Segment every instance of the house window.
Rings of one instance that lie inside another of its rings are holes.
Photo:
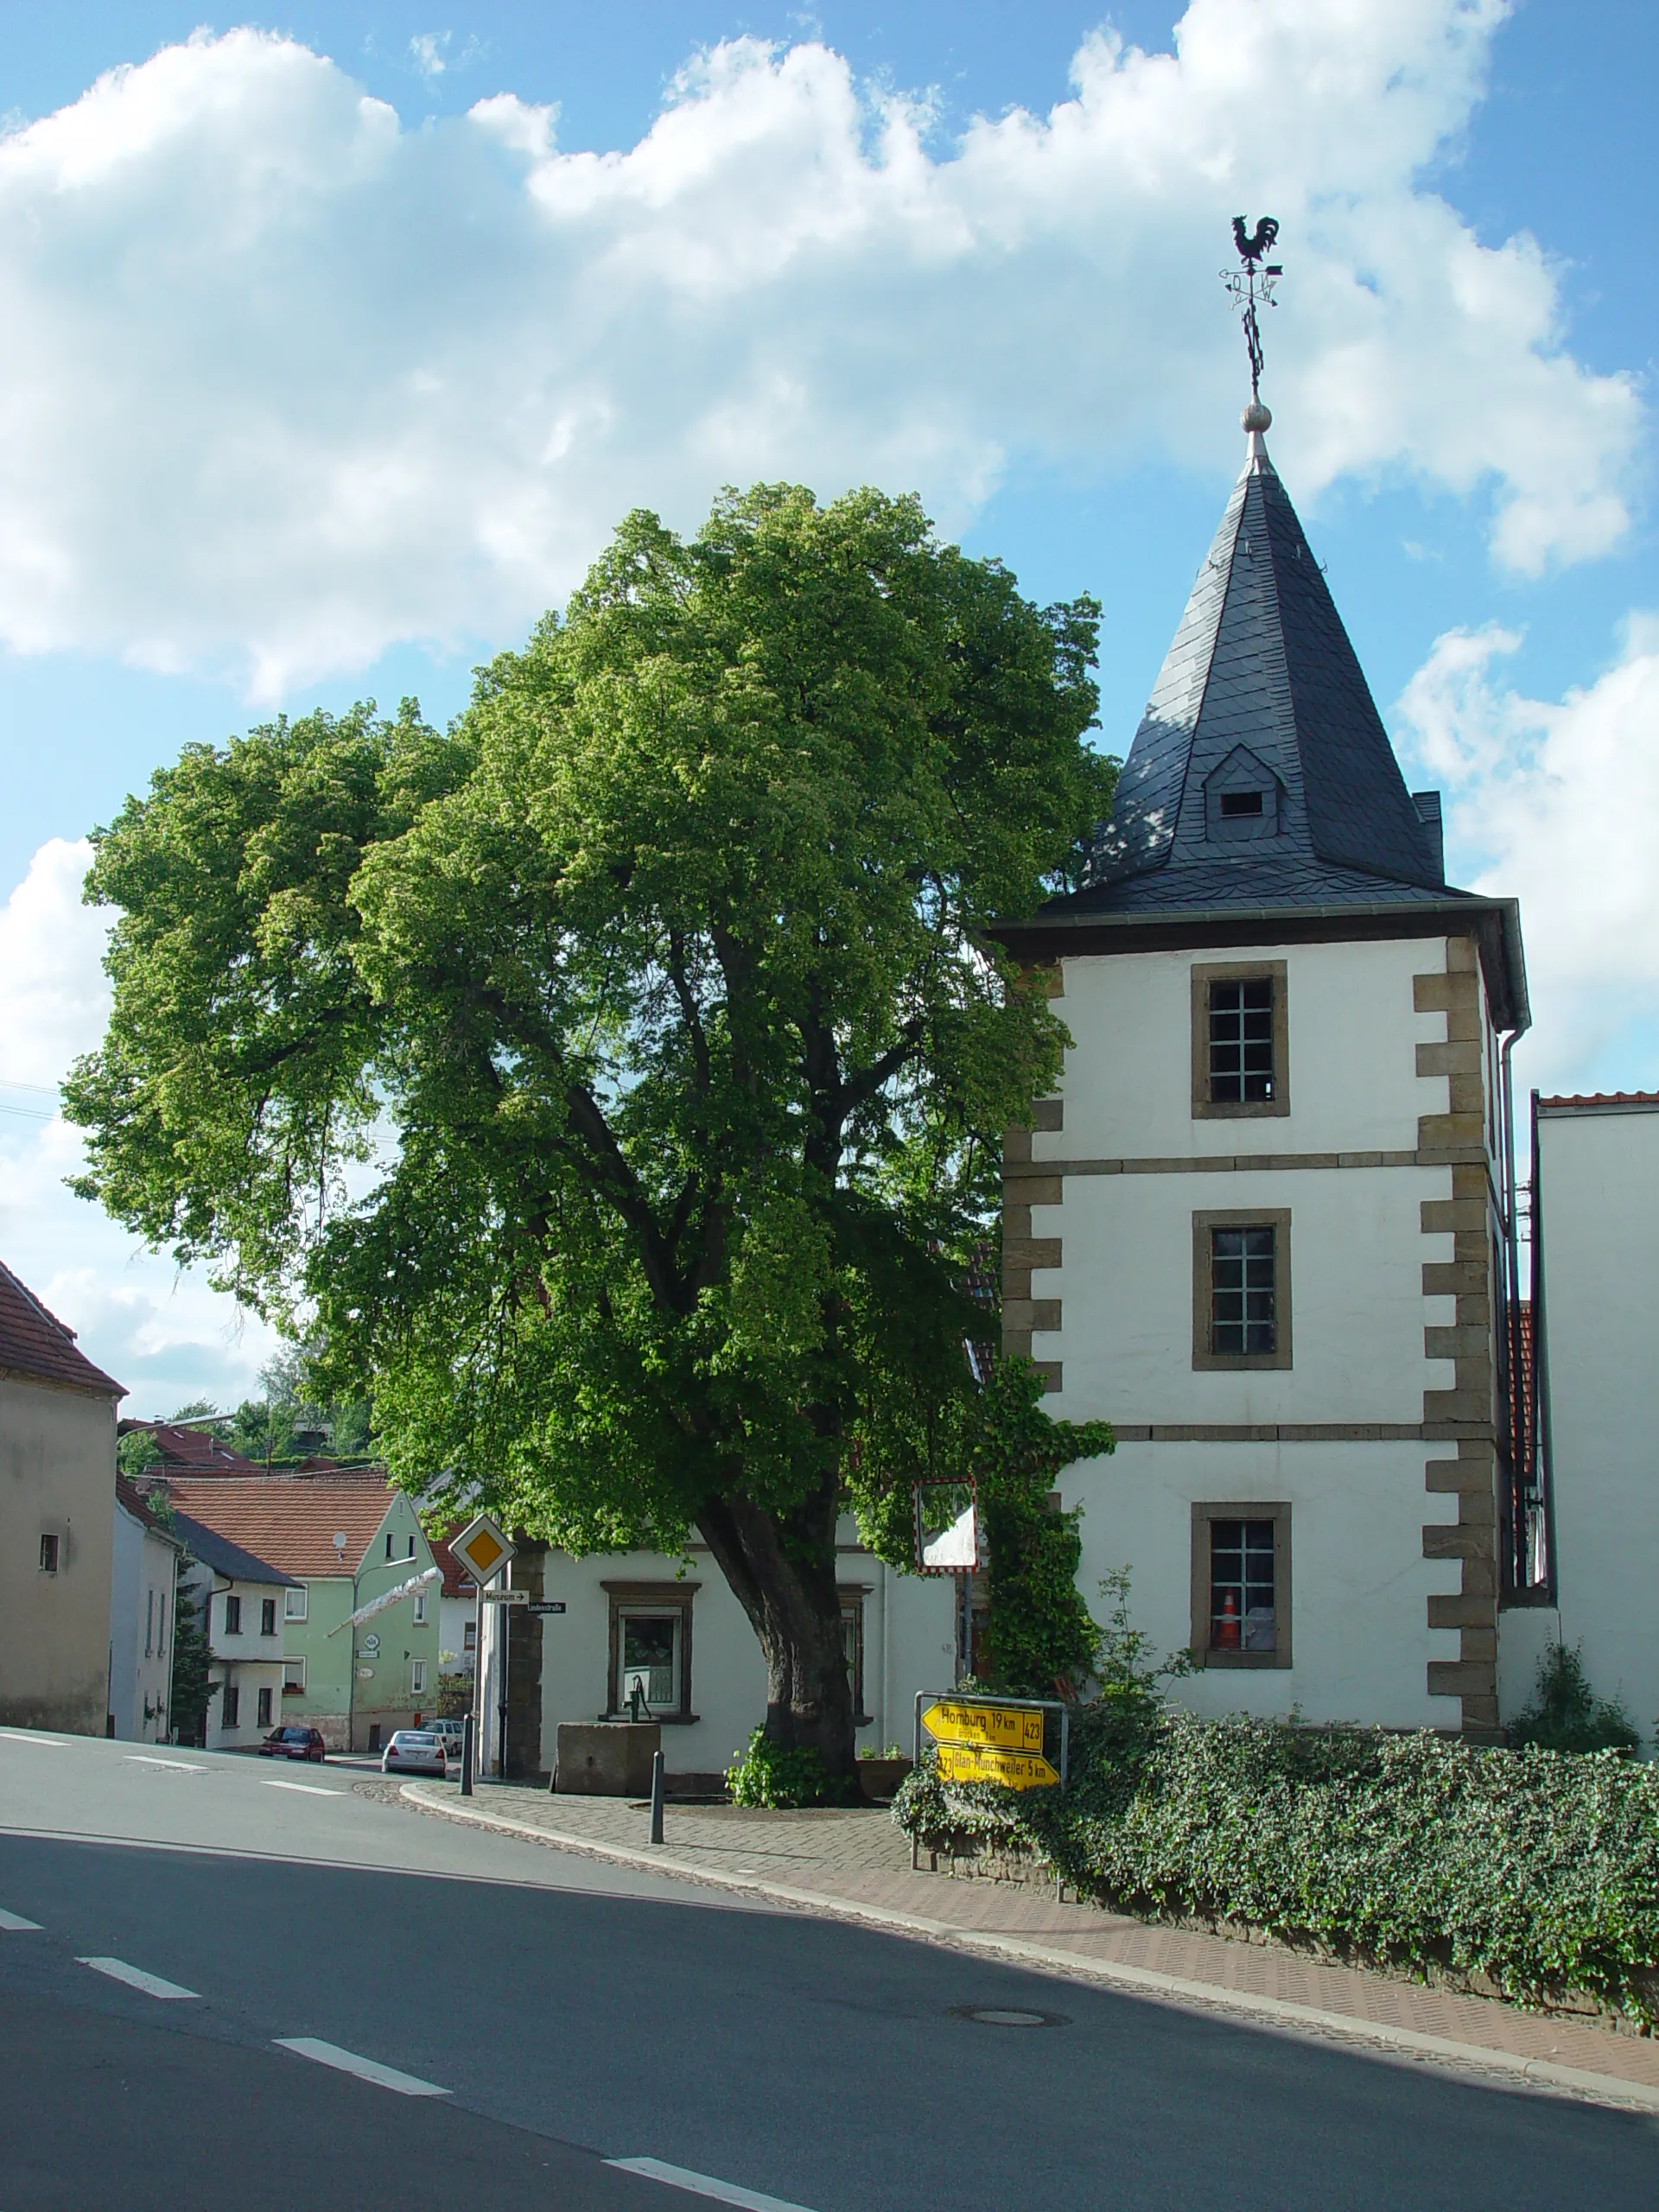
[[[414,1621],[416,1625],[424,1624],[428,1618],[428,1593],[423,1592],[416,1593],[413,1600],[414,1611]]]
[[[843,1647],[855,1726],[866,1725],[870,1716],[866,1712],[864,1694],[864,1610],[865,1594],[862,1590],[842,1589],[839,1592]]]
[[[42,1533],[40,1539],[39,1563],[41,1573],[55,1575],[59,1572],[60,1558],[60,1538],[55,1533]]]
[[[393,1556],[393,1535],[389,1531],[385,1536],[385,1558],[390,1560]]]
[[[308,1590],[307,1586],[302,1584],[284,1590],[284,1618],[289,1621],[305,1621],[308,1617]]]
[[[670,1722],[690,1720],[692,1604],[698,1583],[674,1582],[662,1585],[604,1583],[610,1603],[609,1670],[607,1712],[620,1718],[636,1707],[654,1719]],[[637,1688],[639,1697],[631,1702],[630,1692]]]
[[[1192,1654],[1205,1667],[1287,1668],[1291,1665],[1291,1599],[1290,1506],[1284,1503],[1195,1503],[1192,1509]]]
[[[426,1685],[427,1662],[424,1659],[415,1659],[411,1664],[411,1690],[414,1694],[418,1695],[425,1692]]]
[[[154,1627],[155,1592],[153,1589],[147,1592],[146,1619],[146,1630],[144,1652],[146,1656],[150,1656],[153,1649]]]
[[[1290,1216],[1288,1210],[1196,1211],[1193,1216],[1193,1366],[1196,1370],[1291,1367]]]
[[[1244,964],[1196,963],[1192,970],[1192,1110],[1195,1118],[1224,1118],[1285,1115],[1288,1110],[1288,1054],[1287,969],[1285,962]],[[1257,794],[1228,794],[1245,798]]]
[[[242,1602],[238,1594],[227,1594],[225,1602],[224,1631],[227,1637],[241,1634],[241,1618]]]
[[[261,1599],[261,1624],[260,1632],[262,1637],[274,1637],[277,1632],[276,1600],[272,1599]]]
[[[226,1682],[223,1691],[221,1725],[226,1730],[236,1730],[239,1726],[239,1688]]]
[[[467,1621],[463,1625],[463,1650],[467,1653],[475,1653],[477,1642],[477,1625],[475,1621]]]
[[[284,1696],[303,1694],[306,1685],[306,1662],[303,1656],[283,1659],[283,1690]]]
[[[416,1555],[416,1541],[415,1536],[411,1535],[406,1540],[407,1548],[405,1555],[412,1560]]]
[[[269,1728],[272,1721],[273,1693],[270,1686],[258,1688],[257,1694],[257,1727],[263,1729]]]

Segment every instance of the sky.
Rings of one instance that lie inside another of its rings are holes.
[[[1521,898],[1535,1024],[1515,1055],[1523,1090],[1659,1086],[1659,610],[1655,541],[1650,119],[1659,92],[1659,13],[1632,0],[1131,0],[1109,13],[1039,0],[731,7],[707,0],[445,9],[320,4],[217,20],[144,0],[51,10],[0,0],[0,1251],[149,1414],[250,1395],[272,1342],[262,1325],[64,1190],[80,1154],[54,1090],[104,1022],[103,915],[79,903],[89,833],[181,749],[284,713],[414,695],[440,723],[465,706],[474,668],[562,601],[631,506],[693,530],[721,486],[764,478],[920,492],[943,534],[1006,562],[1039,601],[1090,592],[1103,601],[1101,744],[1124,752],[1241,458],[1242,340],[1218,283],[1233,213],[1277,215],[1285,280],[1264,327],[1274,457],[1315,545],[1412,785],[1445,791],[1452,880]]]

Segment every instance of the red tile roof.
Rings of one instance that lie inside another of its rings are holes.
[[[314,1578],[358,1571],[396,1494],[382,1471],[352,1473],[186,1476],[167,1473],[168,1490],[182,1510],[251,1554],[294,1576]],[[346,1535],[345,1547],[337,1550],[332,1540],[336,1532]]]
[[[74,1332],[60,1321],[11,1271],[0,1263],[0,1370],[116,1399],[126,1395],[125,1388],[94,1365],[76,1346]]]
[[[264,1463],[245,1456],[206,1428],[175,1426],[167,1422],[129,1420],[120,1422],[121,1435],[143,1432],[151,1435],[161,1454],[160,1468],[168,1473],[175,1469],[183,1473],[265,1473]]]
[[[446,1540],[433,1537],[429,1542],[435,1562],[442,1569],[442,1593],[446,1599],[469,1598],[475,1595],[477,1586],[473,1579],[456,1561]]]
[[[1659,1106],[1659,1090],[1605,1093],[1541,1096],[1538,1103],[1541,1108],[1567,1108],[1615,1105]]]
[[[115,1479],[116,1494],[119,1502],[131,1516],[147,1529],[175,1543],[181,1541],[149,1504],[144,1492],[128,1478],[118,1473]]]

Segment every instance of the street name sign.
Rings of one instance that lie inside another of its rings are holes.
[[[482,1585],[504,1568],[514,1555],[514,1547],[497,1523],[487,1514],[480,1514],[448,1543],[450,1551],[476,1583]]]
[[[532,1615],[542,1616],[563,1615],[567,1609],[566,1601],[545,1600],[532,1600],[529,1603],[529,1611]]]
[[[1039,1752],[1032,1755],[983,1744],[940,1743],[936,1752],[937,1770],[945,1781],[995,1783],[1014,1789],[1058,1785],[1062,1778],[1058,1770]]]
[[[513,1607],[529,1605],[531,1602],[528,1591],[520,1588],[485,1589],[480,1594],[483,1604]]]

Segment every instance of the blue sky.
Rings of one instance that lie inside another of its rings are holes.
[[[920,489],[951,535],[1007,561],[1033,595],[1103,599],[1102,742],[1125,748],[1236,464],[1243,349],[1216,280],[1235,207],[1281,214],[1284,306],[1267,323],[1273,445],[1414,781],[1446,786],[1454,875],[1522,896],[1538,1020],[1522,1078],[1582,1089],[1659,1083],[1659,617],[1652,494],[1651,119],[1659,87],[1659,18],[1625,0],[1198,0],[1192,9],[982,4],[394,9],[331,5],[218,19],[128,3],[0,10],[0,715],[10,802],[0,817],[0,1250],[152,1409],[246,1388],[266,1339],[60,1192],[75,1141],[50,1115],[50,1085],[99,1032],[98,924],[73,906],[79,839],[182,745],[312,705],[415,692],[440,721],[464,703],[471,667],[560,598],[626,506],[643,500],[691,527],[720,481],[775,474]]]

